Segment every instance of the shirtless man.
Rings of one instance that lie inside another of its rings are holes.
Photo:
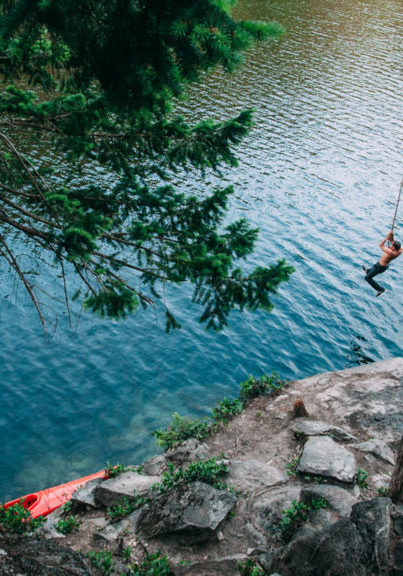
[[[372,268],[368,269],[364,266],[362,267],[366,273],[365,279],[377,292],[376,296],[380,296],[385,292],[385,288],[378,284],[373,278],[377,275],[386,271],[391,261],[401,255],[403,251],[400,241],[394,241],[393,232],[392,230],[383,241],[379,245],[383,253],[378,263],[375,264]],[[392,243],[390,247],[384,245],[388,242]]]

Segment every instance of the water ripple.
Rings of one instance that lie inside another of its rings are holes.
[[[187,289],[169,289],[167,295],[184,329],[166,338],[161,321],[143,312],[124,323],[108,323],[86,316],[76,331],[67,330],[66,319],[60,316],[59,329],[49,345],[42,340],[39,323],[25,297],[4,279],[2,286],[11,297],[0,302],[2,322],[0,416],[0,497],[7,498],[101,469],[106,461],[139,461],[156,450],[149,431],[169,423],[173,411],[201,416],[225,395],[234,396],[242,379],[275,369],[287,378],[300,378],[316,372],[344,368],[352,354],[352,342],[359,341],[364,355],[374,360],[403,354],[401,273],[403,262],[396,262],[382,279],[388,287],[388,296],[378,300],[363,279],[361,263],[373,264],[379,256],[378,244],[390,225],[403,169],[403,146],[402,5],[400,0],[315,0],[274,0],[270,3],[243,0],[237,9],[238,17],[279,21],[288,31],[282,38],[254,48],[247,56],[245,67],[233,77],[218,72],[206,80],[204,88],[191,88],[189,101],[178,106],[178,111],[194,123],[207,116],[221,120],[248,108],[255,108],[255,125],[239,150],[239,168],[219,177],[209,175],[197,188],[236,184],[231,217],[247,217],[261,232],[256,251],[247,266],[270,263],[284,256],[297,270],[287,286],[280,287],[274,314],[233,314],[231,326],[220,334],[208,334],[190,319],[197,315]],[[88,181],[108,175],[95,170],[87,172]],[[397,218],[398,233],[403,225],[403,212]],[[182,186],[189,189],[189,180],[183,179]]]

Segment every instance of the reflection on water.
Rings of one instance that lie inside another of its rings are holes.
[[[364,336],[357,335],[350,341],[351,351],[347,357],[349,361],[350,366],[356,366],[371,363],[375,361],[373,359],[366,355],[365,350],[367,340]]]
[[[149,431],[167,424],[173,412],[201,416],[222,397],[237,394],[241,380],[275,370],[285,378],[301,378],[320,371],[340,369],[359,362],[402,355],[402,262],[394,262],[385,276],[388,296],[378,300],[363,279],[361,265],[378,259],[378,246],[393,218],[394,203],[403,173],[403,87],[401,54],[403,7],[400,0],[277,0],[269,2],[241,0],[238,17],[279,21],[288,31],[282,38],[254,48],[247,57],[246,66],[233,77],[218,73],[190,91],[190,100],[177,109],[195,122],[207,116],[222,120],[246,108],[255,108],[255,125],[240,149],[239,168],[219,178],[220,185],[236,184],[231,217],[245,216],[262,231],[251,266],[285,257],[297,269],[290,283],[281,287],[274,314],[233,314],[231,326],[220,334],[207,333],[191,319],[197,315],[185,290],[171,288],[167,293],[183,329],[167,338],[157,317],[143,312],[123,323],[107,323],[85,315],[77,330],[68,330],[66,318],[59,316],[59,326],[50,344],[44,343],[37,317],[20,289],[10,290],[10,280],[4,277],[2,291],[13,295],[0,301],[2,324],[0,414],[0,496],[9,497],[84,475],[101,468],[107,462],[138,462],[155,449]],[[196,187],[202,189],[217,184],[217,177],[208,177]],[[403,209],[397,217],[397,236],[402,235]]]

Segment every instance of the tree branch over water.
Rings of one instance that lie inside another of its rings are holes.
[[[236,166],[235,148],[251,128],[251,110],[219,123],[204,119],[193,126],[171,113],[174,99],[185,92],[186,85],[220,64],[227,72],[237,67],[250,43],[281,33],[278,26],[261,23],[237,22],[230,16],[231,1],[145,1],[141,5],[134,2],[79,0],[67,3],[61,0],[18,0],[0,3],[0,72],[3,79],[0,92],[0,215],[2,246],[1,255],[21,279],[45,326],[33,286],[14,255],[23,243],[58,272],[71,325],[71,302],[80,297],[85,307],[106,317],[122,318],[141,306],[147,308],[161,301],[166,308],[167,330],[178,325],[164,297],[166,285],[190,284],[194,286],[193,300],[203,308],[199,319],[209,328],[219,329],[226,325],[231,309],[272,309],[271,296],[293,271],[283,260],[244,274],[238,264],[252,253],[259,232],[243,219],[224,225],[233,192],[231,185],[223,189],[205,189],[203,178],[206,169],[217,173],[222,166]],[[100,174],[88,183],[87,172]],[[183,183],[178,187],[175,182],[178,171]],[[74,285],[74,294],[69,294],[69,285]]]

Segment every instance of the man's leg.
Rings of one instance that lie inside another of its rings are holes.
[[[365,280],[376,290],[382,293],[385,289],[373,279],[375,276],[384,272],[387,270],[387,266],[383,266],[378,263],[377,263],[366,273]]]

